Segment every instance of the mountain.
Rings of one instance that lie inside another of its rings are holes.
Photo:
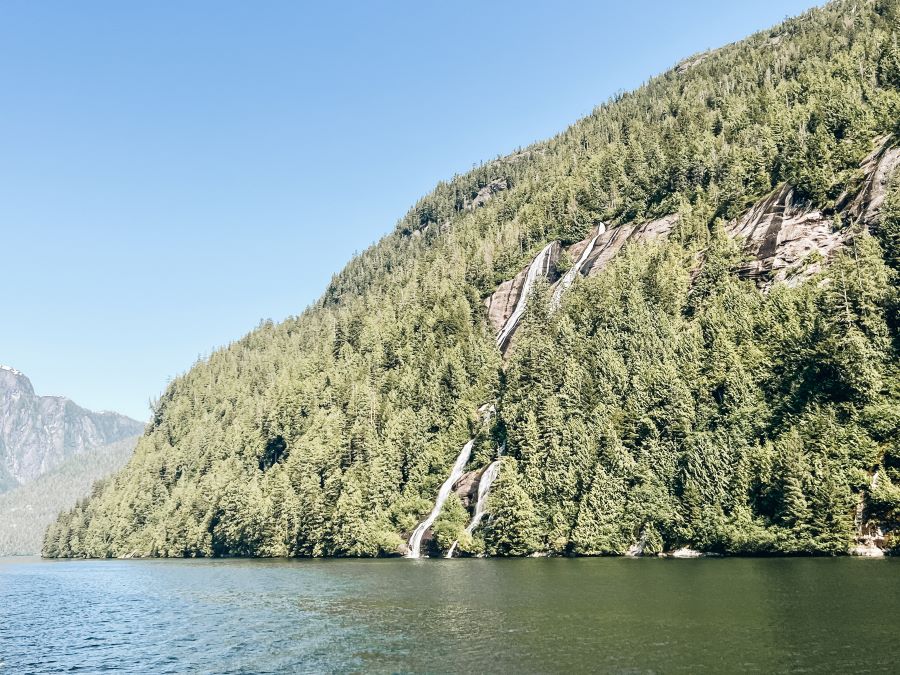
[[[25,484],[58,466],[71,457],[93,448],[140,434],[144,424],[119,414],[110,412],[92,412],[80,407],[67,398],[52,396],[37,396],[28,378],[22,373],[8,366],[0,366],[0,492]]]
[[[45,531],[61,512],[73,508],[79,500],[90,495],[92,488],[97,481],[107,477],[124,466],[132,454],[139,437],[133,436],[111,444],[87,450],[69,458],[59,465],[26,484],[0,495],[0,556],[11,555],[35,555],[39,553]]]
[[[633,92],[617,96],[559,135],[451,179],[418,202],[390,234],[348,264],[313,307],[279,325],[267,322],[174,380],[157,404],[148,428],[127,467],[48,530],[43,553],[49,556],[388,555],[421,553],[474,555],[731,554],[879,554],[896,546],[900,529],[900,292],[900,191],[892,175],[900,157],[900,1],[840,0],[721,49],[692,57]]]

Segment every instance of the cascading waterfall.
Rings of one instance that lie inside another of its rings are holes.
[[[465,467],[469,460],[474,442],[474,437],[464,445],[453,467],[449,476],[441,486],[433,508],[428,517],[417,526],[410,537],[406,557],[411,558],[419,558],[422,538],[427,530],[433,525],[439,514],[454,485],[462,475]]]
[[[605,224],[600,223],[596,234],[591,240],[577,261],[569,271],[563,276],[554,292],[550,302],[551,311],[555,311],[559,307],[563,293],[570,287],[588,259],[593,251],[597,241],[601,235],[605,233],[606,228]]]
[[[421,558],[421,540],[425,533],[433,524],[439,515],[455,483],[460,479],[469,460],[475,439],[473,438],[466,443],[456,461],[446,481],[442,484],[433,508],[428,517],[417,526],[410,537],[408,544],[407,558]],[[496,340],[497,346],[502,350],[517,326],[523,314],[533,285],[538,276],[545,276],[549,273],[550,255],[555,242],[549,242],[534,259],[527,270],[525,281],[513,312],[498,333]],[[499,472],[499,459],[490,464],[485,470],[479,482],[477,502],[474,515],[466,530],[470,535],[480,522],[484,515],[491,485]],[[597,239],[605,230],[605,226],[601,224],[597,236],[593,238],[586,250],[580,257],[578,263],[573,267],[575,271],[563,288],[567,288],[583,265],[593,248]],[[478,408],[485,421],[496,411],[493,405],[486,404]],[[459,543],[455,541],[446,557],[451,557]],[[561,297],[562,291],[558,289],[558,293]],[[498,454],[502,454],[502,447]]]
[[[523,287],[513,312],[507,320],[498,334],[496,339],[498,348],[503,349],[519,322],[524,312],[527,301],[533,285],[539,274],[544,277],[549,271],[550,253],[555,242],[550,242],[534,259],[528,269]]]
[[[642,529],[639,541],[631,545],[625,554],[630,557],[638,557],[642,556],[647,543],[648,536],[646,530]]]
[[[500,463],[499,459],[491,463],[484,471],[479,481],[476,506],[473,517],[465,530],[470,535],[480,523],[486,511],[487,501],[491,486],[499,473]],[[458,544],[458,540],[454,541],[446,556],[448,558],[452,558]]]
[[[864,514],[866,502],[866,496],[865,492],[861,492],[856,512],[855,521],[855,525],[857,532],[857,537],[861,539],[864,534],[863,530],[864,522]],[[870,485],[869,492],[873,492],[877,486],[877,483],[879,475],[879,470],[876,470],[873,475]]]

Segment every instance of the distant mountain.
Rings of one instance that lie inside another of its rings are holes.
[[[39,553],[45,530],[62,511],[74,507],[78,500],[89,495],[95,483],[120,469],[132,455],[138,436],[133,436],[108,445],[102,446],[71,457],[58,466],[26,484],[0,495],[0,555],[31,555]]]
[[[113,412],[93,412],[80,407],[67,398],[52,396],[37,396],[29,379],[21,372],[8,366],[0,365],[0,493],[28,483],[59,466],[65,461],[86,451],[140,434],[143,429],[143,423]]]

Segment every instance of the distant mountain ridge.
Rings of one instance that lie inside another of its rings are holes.
[[[58,466],[70,458],[92,449],[141,434],[144,424],[115,412],[93,412],[79,406],[68,398],[55,396],[37,396],[27,375],[9,366],[0,365],[0,492],[28,483]]]
[[[107,477],[122,467],[132,455],[139,436],[133,436],[72,456],[62,463],[34,480],[0,495],[0,556],[15,555],[34,555],[39,553],[45,530],[63,510],[72,508],[79,500],[88,496],[98,487],[97,481]]]

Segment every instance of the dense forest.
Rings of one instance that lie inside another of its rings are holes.
[[[151,421],[128,465],[49,529],[43,547],[46,556],[375,556],[401,553],[408,535],[429,512],[463,445],[475,438],[467,469],[477,472],[501,456],[482,525],[466,533],[473,505],[453,492],[434,524],[430,550],[492,555],[654,553],[684,547],[718,553],[846,553],[864,533],[877,532],[882,548],[900,547],[900,293],[900,177],[889,182],[877,220],[863,218],[848,203],[870,197],[860,163],[878,147],[891,147],[900,131],[900,0],[838,0],[731,46],[696,56],[633,92],[615,97],[559,135],[444,182],[414,206],[389,235],[351,261],[312,308],[280,324],[266,322],[173,381],[154,407]],[[841,239],[837,250],[809,253],[810,272],[801,282],[766,285],[742,273],[748,253],[728,225],[785,183],[808,209],[817,209]],[[568,250],[602,223],[611,228],[677,214],[677,226],[664,239],[629,242],[599,273],[577,278],[554,308],[548,286],[574,264]],[[484,301],[554,240],[564,251],[529,295],[524,317],[505,354],[498,347]],[[496,415],[478,412],[493,403]]]

